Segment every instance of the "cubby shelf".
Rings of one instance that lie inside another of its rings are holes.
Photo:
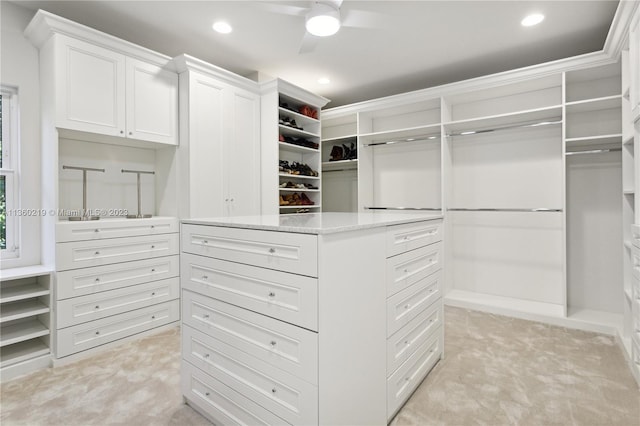
[[[279,107],[278,110],[281,116],[288,116],[292,117],[297,120],[301,121],[301,123],[309,123],[315,125],[317,125],[321,122],[318,120],[300,113],[283,107]]]
[[[2,306],[2,311],[0,314],[0,323],[4,323],[10,321],[34,316],[50,312],[50,308],[37,299],[27,299],[29,300],[20,301],[7,304]]]
[[[51,353],[49,348],[41,339],[31,339],[2,348],[0,356],[0,367],[4,368],[5,367],[44,356],[47,356]]]
[[[0,289],[0,303],[4,303],[13,302],[26,299],[33,298],[41,296],[47,295],[51,292],[47,289],[37,284],[33,283],[27,285],[4,288]]]
[[[348,160],[330,161],[322,163],[322,171],[345,170],[356,169],[358,166],[358,159],[351,159],[353,160]]]
[[[621,108],[622,95],[613,95],[604,97],[589,99],[571,102],[567,102],[566,105],[567,113],[576,113],[596,111],[610,109]]]
[[[279,142],[280,149],[291,152],[296,153],[320,153],[319,149],[310,148],[285,142]]]
[[[2,347],[47,335],[49,334],[49,329],[36,319],[33,319],[27,322],[21,322],[17,324],[11,324],[3,326],[0,330],[1,334],[0,339],[0,347]]]
[[[622,138],[622,134],[609,134],[607,135],[588,136],[584,137],[568,138],[565,139],[567,150],[578,148],[599,147],[612,145],[619,146],[621,142]]]
[[[306,193],[313,192],[320,192],[319,189],[311,189],[291,188],[280,188],[280,191],[283,192],[308,192]]]
[[[319,176],[315,176],[297,175],[283,173],[279,173],[279,177],[291,178],[298,179],[304,179],[319,180],[320,178]]]
[[[281,210],[282,209],[299,209],[316,208],[320,208],[321,206],[320,204],[317,204],[313,205],[283,205],[279,206]]]
[[[355,134],[351,134],[351,135],[340,136],[336,137],[328,138],[322,140],[322,143],[338,143],[352,141],[356,142],[355,141],[359,135]]]
[[[285,136],[302,137],[319,138],[319,134],[313,133],[303,130],[298,129],[288,126],[280,124],[279,123],[278,127],[281,134]]]

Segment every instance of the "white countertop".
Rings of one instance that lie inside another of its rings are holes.
[[[181,223],[189,224],[206,225],[285,232],[313,234],[328,234],[349,231],[367,229],[384,226],[402,224],[430,220],[442,219],[442,214],[438,213],[410,212],[381,212],[347,213],[328,212],[324,213],[292,214],[286,215],[245,216],[222,218],[207,218],[185,219]]]

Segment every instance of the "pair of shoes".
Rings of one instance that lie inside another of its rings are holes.
[[[283,139],[285,140],[280,140],[281,142],[285,142],[291,144],[305,147],[314,149],[318,149],[320,144],[312,142],[304,138],[294,138],[290,136],[284,136]]]
[[[290,189],[288,188],[301,189],[306,189],[308,188],[304,185],[306,184],[298,183],[294,183],[290,181],[280,184],[279,187],[281,188]]]
[[[294,162],[291,166],[291,168],[292,172],[299,172],[297,173],[293,173],[294,174],[298,174],[308,176],[312,176],[316,177],[318,176],[318,172],[310,168],[307,164]]]
[[[311,184],[307,183],[305,183],[304,186],[306,189],[310,189],[315,190],[319,189],[319,188]]]
[[[279,160],[279,172],[282,173],[291,173],[291,167],[288,161],[284,160]]]
[[[290,127],[300,130],[303,130],[303,128],[297,125],[296,121],[291,119],[288,117],[280,117],[279,120],[279,124]]]
[[[299,194],[295,191],[294,193],[285,195],[280,195],[280,205],[314,205],[315,203],[307,197],[307,195],[303,193]]]
[[[289,205],[289,202],[284,199],[282,195],[280,195],[279,198],[279,204],[280,206],[284,206]]]
[[[334,145],[331,150],[330,155],[329,161],[339,161],[344,159],[344,152],[342,147],[338,145]]]
[[[357,158],[357,149],[354,143],[351,143],[349,148],[346,145],[342,144],[342,147],[344,151],[343,159],[348,160],[353,160]]]
[[[307,105],[303,105],[298,108],[298,112],[303,115],[316,119],[318,118],[318,114],[317,110],[314,109]]]

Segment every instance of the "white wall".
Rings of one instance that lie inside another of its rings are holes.
[[[24,209],[39,209],[41,204],[41,150],[40,135],[39,70],[38,51],[23,35],[23,31],[33,16],[33,12],[3,0],[0,4],[1,26],[1,34],[0,81],[4,84],[18,87],[20,115],[20,180],[22,189],[21,194],[20,207]],[[7,268],[39,264],[41,257],[41,230],[39,217],[23,218],[21,226],[20,258],[2,261],[1,268]]]

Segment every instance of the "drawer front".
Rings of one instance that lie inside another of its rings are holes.
[[[61,243],[56,244],[56,267],[58,271],[104,265],[136,260],[148,259],[162,256],[177,255],[179,251],[179,239],[178,234],[162,234],[160,235],[107,239],[102,240]]]
[[[289,425],[285,421],[277,417],[269,411],[228,387],[221,382],[208,375],[187,362],[183,360],[181,368],[181,385],[183,394],[188,401],[204,412],[206,416],[216,424],[225,425]]]
[[[400,254],[391,258],[387,259],[387,295],[390,296],[414,284],[429,275],[442,268],[442,243],[438,242],[421,248]]]
[[[398,369],[387,379],[387,417],[389,421],[402,405],[419,385],[427,374],[441,357],[443,345],[443,335],[442,330],[438,330]]]
[[[402,225],[396,225],[387,227],[387,258],[395,255],[434,243],[442,240],[442,220],[428,221]]]
[[[56,300],[60,300],[97,293],[152,281],[160,280],[179,276],[179,256],[175,255],[144,260],[88,268],[63,271],[56,274],[57,280],[55,296]]]
[[[318,424],[318,387],[311,384],[287,372],[278,369],[257,358],[224,343],[184,324],[182,332],[182,353],[185,360],[219,380],[226,385],[270,411],[287,422],[293,424]]]
[[[387,340],[387,375],[389,376],[394,372],[420,347],[431,337],[436,330],[441,329],[443,322],[443,308],[441,303],[434,303]]]
[[[182,224],[182,251],[190,253],[235,262],[314,277],[317,277],[317,237],[312,235],[218,227]]]
[[[407,324],[429,306],[441,298],[441,285],[442,275],[440,270],[423,279],[415,284],[395,294],[387,300],[387,338],[395,333],[401,328]]]
[[[222,302],[185,290],[183,294],[183,322],[196,329],[237,349],[252,355],[273,366],[289,372],[315,385],[318,383],[318,337],[317,333]]]
[[[244,308],[312,330],[317,331],[318,313],[317,279],[230,262],[184,253],[181,257],[181,282],[183,288]]]
[[[58,329],[63,328],[130,311],[179,298],[179,277],[151,282],[134,286],[68,299],[58,302],[56,316]]]
[[[57,358],[62,357],[110,342],[179,320],[179,300],[173,301],[136,310],[59,330],[56,332],[57,340]]]
[[[161,234],[170,233],[179,233],[178,218],[150,218],[148,219],[111,219],[95,221],[69,222],[60,222],[56,224],[56,242],[66,242],[90,240],[97,240],[107,238],[114,238]]]

